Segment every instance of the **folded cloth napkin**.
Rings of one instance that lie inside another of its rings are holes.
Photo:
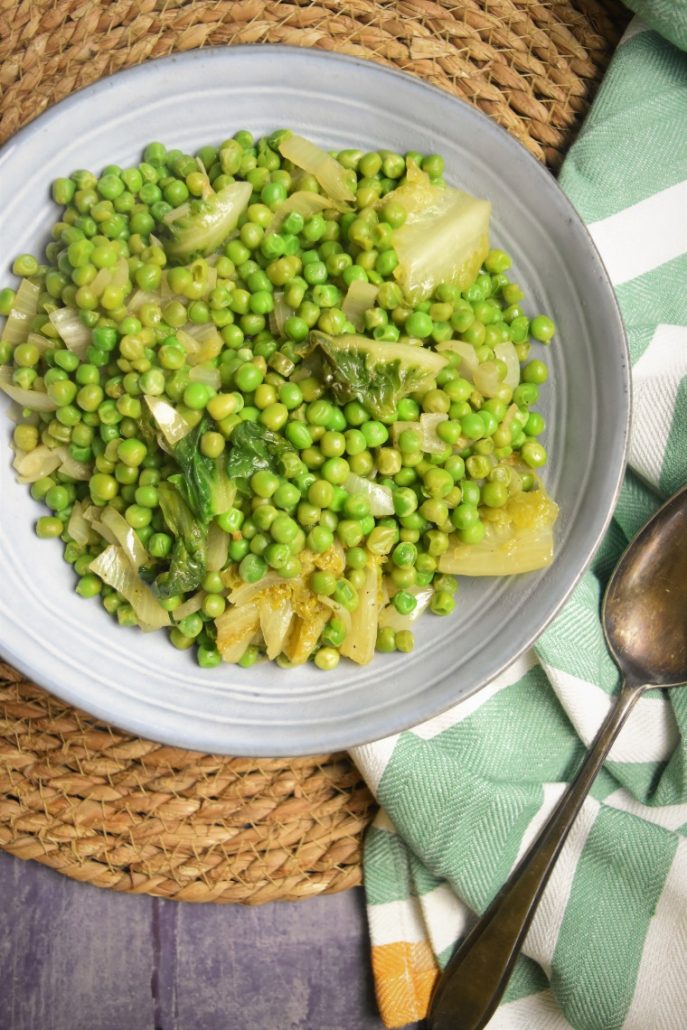
[[[682,10],[683,24],[672,20],[672,43],[635,18],[617,50],[590,114],[565,163],[560,181],[590,229],[615,286],[627,329],[633,366],[634,410],[628,470],[612,525],[590,571],[535,648],[476,696],[412,730],[357,749],[352,754],[382,807],[365,841],[364,871],[377,998],[385,1025],[395,1028],[424,1017],[434,982],[457,942],[499,889],[561,795],[609,707],[620,678],[604,644],[599,612],[605,581],[623,549],[660,501],[687,481],[687,71],[685,6],[658,0],[658,9]],[[677,1030],[687,1023],[687,692],[645,694],[617,740],[558,861],[503,1002],[489,1024],[491,1030],[615,1030]]]

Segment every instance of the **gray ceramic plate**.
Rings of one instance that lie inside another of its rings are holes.
[[[56,213],[48,197],[50,181],[77,168],[135,164],[145,143],[157,138],[170,147],[191,148],[222,139],[244,126],[259,134],[287,125],[330,148],[357,147],[440,152],[446,157],[449,181],[493,202],[493,243],[514,255],[514,274],[526,290],[530,312],[549,311],[559,324],[559,338],[550,353],[552,376],[543,409],[549,427],[545,438],[552,460],[544,478],[560,506],[556,562],[547,572],[503,580],[464,581],[453,618],[424,617],[416,634],[416,650],[410,655],[379,656],[364,669],[345,662],[326,676],[310,665],[288,672],[266,663],[245,671],[233,665],[205,671],[170,646],[163,635],[119,629],[99,605],[82,601],[73,592],[73,575],[55,543],[37,541],[31,527],[40,510],[11,474],[7,422],[0,435],[0,583],[0,649],[9,661],[62,698],[122,728],[177,745],[223,753],[261,756],[325,752],[378,738],[426,719],[479,689],[531,645],[571,591],[589,561],[609,521],[624,466],[629,410],[628,360],[620,317],[604,268],[583,225],[549,173],[500,128],[468,106],[412,78],[369,63],[314,51],[263,46],[195,51],[146,64],[104,80],[58,104],[16,135],[0,154],[0,235],[5,270],[16,253],[40,251]]]

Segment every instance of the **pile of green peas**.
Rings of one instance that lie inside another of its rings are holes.
[[[311,590],[355,611],[369,561],[381,563],[392,604],[400,615],[411,615],[418,603],[412,588],[432,586],[431,612],[448,616],[455,607],[456,580],[438,572],[438,560],[454,539],[478,545],[492,516],[507,505],[517,475],[518,489],[530,489],[548,456],[539,438],[547,427],[536,406],[548,373],[546,362],[531,353],[532,344],[550,344],[556,326],[547,315],[527,316],[522,289],[506,275],[512,261],[501,249],[490,250],[475,281],[463,290],[444,282],[428,300],[411,305],[393,276],[399,262],[392,239],[407,215],[392,196],[412,160],[438,186],[444,185],[442,157],[349,149],[336,153],[356,202],[347,210],[328,209],[306,216],[292,209],[274,232],[274,215],[294,191],[322,192],[316,179],[281,158],[274,138],[257,139],[242,129],[216,147],[206,145],[193,156],[152,142],[134,167],[107,166],[99,176],[82,169],[52,183],[52,198],[63,209],[41,260],[27,253],[16,258],[11,271],[41,288],[27,339],[13,346],[0,341],[0,365],[10,365],[12,384],[50,396],[55,411],[26,415],[13,431],[13,443],[20,452],[65,445],[73,459],[88,468],[88,480],[57,471],[32,483],[31,495],[50,510],[35,523],[39,538],[61,538],[81,597],[98,597],[123,626],[138,624],[132,606],[89,569],[105,543],[83,547],[66,530],[75,502],[119,510],[147,550],[149,579],[166,570],[175,542],[159,506],[158,485],[179,471],[175,460],[145,433],[145,396],[165,398],[192,427],[206,417],[209,428],[200,437],[200,453],[216,460],[230,453],[235,427],[248,420],[282,436],[290,448],[281,471],[256,470],[248,488],[215,522],[230,535],[227,566],[245,583],[257,583],[272,569],[287,581],[303,576],[302,552],[323,555],[338,542],[346,551],[344,576],[318,568],[308,577]],[[427,391],[399,398],[392,419],[374,418],[361,399],[338,405],[327,385],[303,364],[311,329],[337,336],[356,331],[342,309],[346,292],[356,279],[378,286],[376,301],[364,314],[363,334],[390,345],[411,340],[430,348],[455,338],[473,346],[479,361],[498,365],[493,347],[510,340],[521,364],[521,382],[514,390],[504,385],[485,398],[461,372],[459,354],[444,351],[448,363]],[[193,214],[210,186],[217,191],[240,179],[254,189],[236,231],[217,253],[174,266],[165,253],[166,215],[182,204]],[[228,592],[220,570],[204,577],[201,609],[177,621],[169,636],[174,647],[194,650],[202,668],[220,663],[214,620],[226,612]],[[79,353],[66,347],[49,316],[59,308],[74,309],[91,342]],[[336,667],[346,630],[342,620],[332,617],[312,658],[322,670]],[[203,329],[215,343],[202,365],[214,374],[215,387],[195,378],[183,334]],[[367,494],[346,489],[350,474],[380,483],[392,492],[394,515],[374,517]],[[414,645],[412,631],[386,628],[379,631],[377,650],[410,652]],[[418,422],[424,412],[446,415],[436,428],[444,450],[425,452]],[[15,300],[14,289],[0,290],[0,314],[9,315]],[[238,664],[247,668],[263,656],[251,645]],[[161,602],[173,615],[190,594]],[[393,422],[418,423],[393,439]]]

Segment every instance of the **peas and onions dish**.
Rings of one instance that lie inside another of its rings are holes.
[[[310,661],[331,671],[343,657],[364,665],[378,652],[412,651],[414,622],[423,611],[446,617],[456,608],[457,576],[511,575],[543,568],[552,561],[556,507],[536,474],[546,461],[538,399],[549,372],[542,357],[556,330],[548,315],[526,315],[523,292],[509,277],[510,257],[489,245],[490,204],[445,184],[441,156],[348,149],[332,155],[287,129],[257,140],[243,129],[219,146],[204,146],[193,156],[151,142],[137,167],[107,166],[99,176],[83,169],[52,183],[52,198],[62,209],[42,259],[24,253],[11,266],[21,284],[0,291],[0,387],[12,400],[14,471],[47,510],[34,526],[39,538],[60,538],[82,598],[97,597],[121,625],[166,630],[175,648],[193,649],[201,668],[227,662],[246,667],[265,657],[286,668]]]

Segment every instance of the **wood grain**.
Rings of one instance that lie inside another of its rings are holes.
[[[282,902],[256,907],[208,904],[199,906],[150,897],[120,894],[72,881],[37,863],[21,861],[0,851],[0,1030],[382,1030],[373,998],[362,890],[310,899],[307,904]]]

